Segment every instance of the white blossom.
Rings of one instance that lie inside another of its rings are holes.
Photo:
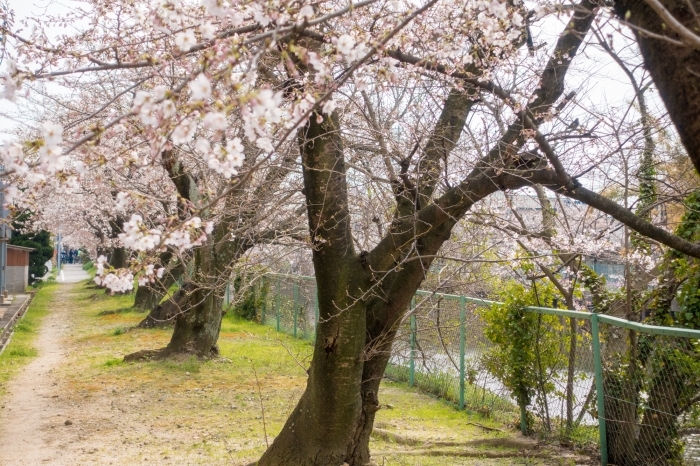
[[[184,144],[190,142],[196,130],[196,126],[190,120],[185,120],[173,130],[171,137],[173,143],[178,144]]]
[[[271,152],[275,149],[272,143],[269,138],[265,137],[261,138],[258,138],[255,143],[257,147],[267,152]]]
[[[188,52],[190,50],[196,45],[197,41],[194,33],[192,30],[188,30],[178,33],[175,37],[175,43],[178,48],[184,52]]]
[[[125,192],[119,192],[116,197],[116,201],[115,208],[120,211],[124,211],[126,206],[127,206],[129,197],[129,194]]]
[[[211,147],[210,143],[207,139],[203,138],[198,138],[195,143],[195,148],[196,150],[205,154],[209,154],[211,151]]]
[[[334,100],[330,99],[324,103],[324,104],[322,108],[322,113],[327,114],[331,114],[337,108],[337,104]]]
[[[211,84],[209,80],[204,74],[201,74],[187,85],[191,92],[191,98],[194,100],[204,100],[210,97],[212,89]]]
[[[203,120],[204,127],[216,130],[225,130],[228,125],[225,113],[221,112],[211,112],[206,114]]]
[[[336,45],[336,49],[340,54],[347,55],[351,52],[355,45],[354,39],[350,35],[344,34],[337,39]]]
[[[47,145],[52,146],[60,145],[62,141],[63,128],[61,124],[49,122],[48,121],[43,123],[42,128],[42,136],[44,140]]]
[[[210,22],[206,22],[199,26],[199,28],[203,38],[209,40],[214,39],[216,36],[216,27]]]
[[[313,7],[310,5],[304,5],[299,11],[299,17],[304,18],[310,18],[313,16],[314,12]]]

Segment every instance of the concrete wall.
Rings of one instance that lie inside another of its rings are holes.
[[[11,294],[15,294],[24,293],[26,288],[28,285],[28,264],[23,266],[7,266],[6,283],[7,290]]]

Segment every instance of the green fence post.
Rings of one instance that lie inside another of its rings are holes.
[[[466,330],[465,326],[466,318],[466,298],[462,294],[460,297],[460,366],[459,368],[460,372],[459,395],[459,409],[463,410],[465,406],[465,372],[466,366],[465,362],[466,340]]]
[[[409,386],[412,387],[414,386],[415,378],[415,362],[416,340],[416,321],[415,314],[411,313],[410,318],[410,348],[409,371]],[[410,308],[412,313],[415,308],[415,297],[411,302]]]
[[[295,280],[294,284],[293,293],[293,334],[294,338],[297,338],[297,315],[298,311],[299,293],[299,281]]]
[[[276,290],[275,300],[276,320],[276,329],[279,333],[280,329],[280,295],[281,289],[280,278],[277,279]]]
[[[591,327],[594,365],[595,369],[595,380],[597,400],[597,406],[599,426],[600,453],[601,455],[601,466],[607,466],[608,462],[607,440],[605,414],[604,399],[604,393],[602,369],[602,363],[600,347],[599,326],[598,315],[594,312],[591,316]]]
[[[261,324],[265,324],[266,318],[265,320],[266,314],[267,303],[266,282],[266,278],[264,275],[261,279],[261,283],[260,292],[263,299],[262,298],[261,319]]]

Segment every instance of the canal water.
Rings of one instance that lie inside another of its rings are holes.
[[[686,466],[700,466],[700,433],[693,433],[685,436],[684,439],[686,443],[685,451],[684,451]]]

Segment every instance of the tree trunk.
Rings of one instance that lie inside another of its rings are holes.
[[[156,287],[150,284],[145,284],[147,285],[139,286],[135,294],[134,308],[143,311],[150,311],[157,308],[163,296]]]
[[[360,264],[351,239],[344,160],[341,141],[337,130],[339,126],[338,116],[335,112],[320,123],[314,117],[298,132],[301,149],[309,226],[313,247],[313,261],[316,274],[319,311],[316,340],[306,390],[278,436],[259,461],[258,465],[296,465],[342,465],[351,457],[359,442],[356,433],[363,418],[361,387],[365,338],[366,304],[362,298],[369,285],[366,272]]]
[[[700,51],[688,46],[680,46],[669,41],[653,37],[638,30],[633,30],[644,59],[645,66],[650,73],[684,146],[696,169],[700,172]],[[637,27],[657,35],[666,36],[678,41],[679,36],[667,27],[655,11],[643,0],[617,0],[614,5],[617,15]],[[697,33],[696,12],[700,10],[700,0],[662,0],[661,2],[672,15],[689,29]]]
[[[175,327],[170,341],[167,347],[163,349],[163,356],[168,356],[177,353],[185,353],[203,357],[217,356],[219,354],[217,345],[223,314],[222,306],[224,298],[215,292],[217,290],[198,287],[186,300],[189,305],[178,313],[175,322]],[[190,287],[186,284],[185,291]]]
[[[695,350],[687,339],[680,340],[677,347],[671,347],[666,339],[659,339],[655,353],[651,358],[654,373],[648,392],[648,399],[642,415],[642,420],[635,452],[636,464],[651,464],[663,466],[674,466],[683,464],[683,449],[680,436],[678,417],[687,410],[698,391],[698,378],[693,368],[688,356],[694,354]]]
[[[126,267],[127,263],[128,257],[126,250],[123,246],[119,246],[121,247],[116,247],[112,250],[110,258],[109,265],[115,268],[122,268]]]
[[[306,389],[299,402],[276,439],[259,461],[259,466],[272,465],[278,466],[289,465],[343,465],[363,442],[357,436],[358,428],[364,421],[363,401],[361,395],[361,377],[363,368],[362,353],[365,331],[365,307],[361,302],[351,303],[352,299],[337,293],[323,292],[323,284],[319,289],[319,322],[315,347]]]
[[[144,311],[152,311],[156,309],[171,286],[181,277],[184,272],[182,262],[175,259],[174,264],[165,274],[161,280],[138,287],[135,297],[134,307]],[[157,266],[167,267],[173,256],[172,252],[167,251],[160,254],[158,261]]]
[[[633,380],[629,380],[629,374],[625,371],[614,372],[609,370],[604,373],[605,399],[605,408],[608,452],[609,462],[618,466],[635,466],[634,459],[635,437],[634,432],[636,424],[636,393]]]
[[[166,307],[155,308],[157,313],[166,313],[169,317],[174,314],[175,327],[169,344],[161,350],[144,350],[128,356],[124,360],[136,360],[146,358],[162,358],[177,354],[190,354],[200,357],[209,357],[218,355],[218,349],[216,345],[219,335],[223,313],[223,295],[220,289],[225,281],[221,280],[217,270],[214,250],[215,238],[211,238],[206,244],[195,251],[194,256],[195,263],[193,276],[199,279],[198,283],[191,280],[186,282],[174,298],[168,302]],[[154,315],[146,318],[139,326],[149,326],[163,320]]]
[[[305,392],[280,433],[259,461],[258,465],[334,465],[365,466],[369,460],[369,439],[378,405],[377,394],[399,323],[405,318],[408,306],[443,243],[448,240],[455,224],[478,201],[501,189],[515,189],[528,183],[521,177],[507,179],[494,166],[506,159],[505,153],[516,153],[523,145],[521,121],[513,122],[501,140],[461,183],[427,205],[437,179],[431,170],[421,184],[414,184],[402,171],[402,179],[395,182],[396,214],[389,232],[372,250],[356,254],[351,229],[344,158],[337,111],[327,116],[313,115],[298,132],[314,267],[316,275],[320,315],[315,346]],[[571,21],[557,43],[557,50],[544,71],[542,81],[531,104],[537,114],[546,114],[563,92],[563,80],[570,60],[561,60],[561,56],[573,57],[593,19],[591,4],[584,0],[582,4],[587,12]],[[451,134],[460,135],[465,119],[456,108],[441,113],[439,128],[458,126]],[[472,100],[452,94],[448,101],[467,112]],[[445,136],[444,130],[437,130],[430,136],[440,142]]]

